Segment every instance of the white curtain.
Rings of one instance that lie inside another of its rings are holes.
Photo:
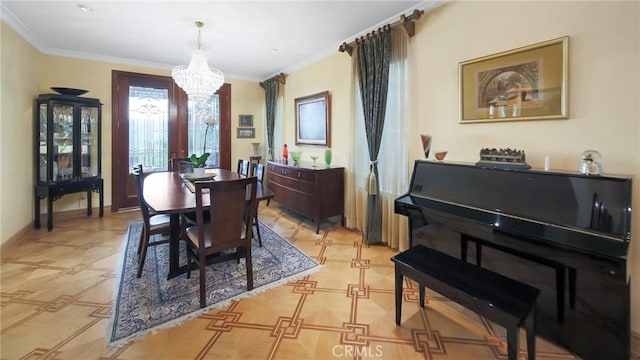
[[[403,250],[408,248],[408,222],[406,217],[394,213],[394,199],[408,191],[409,181],[409,148],[407,144],[409,137],[409,107],[408,100],[409,78],[408,53],[408,36],[403,28],[399,28],[392,31],[392,57],[390,66],[389,85],[385,122],[378,160],[380,192],[382,204],[382,239],[390,247]],[[369,171],[369,161],[362,106],[357,77],[357,72],[354,67],[353,75],[354,93],[353,97],[355,113],[354,136],[351,165],[352,172],[347,180],[347,226],[361,231],[365,229],[367,202],[366,182]],[[355,52],[352,61],[353,67],[357,66],[357,52]]]

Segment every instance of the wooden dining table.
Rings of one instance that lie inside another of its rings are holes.
[[[168,279],[178,276],[188,270],[186,265],[180,266],[179,261],[180,215],[184,213],[194,212],[196,208],[196,201],[194,192],[187,187],[187,182],[179,172],[155,172],[147,174],[144,179],[144,198],[148,205],[157,214],[168,214],[170,218],[169,267]],[[205,175],[211,175],[215,174],[214,181],[226,181],[244,178],[244,176],[232,171],[218,168],[219,169],[207,169]],[[267,200],[273,198],[273,192],[260,182],[258,182],[256,192],[257,201]],[[203,206],[209,207],[209,196],[203,196]]]

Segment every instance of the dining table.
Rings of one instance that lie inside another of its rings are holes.
[[[192,180],[185,179],[185,174],[173,171],[147,173],[144,179],[143,194],[149,208],[156,214],[168,214],[170,218],[169,251],[169,271],[167,279],[173,278],[188,271],[187,265],[179,266],[180,219],[181,214],[196,211],[196,199],[192,184],[188,183]],[[217,168],[205,170],[205,177],[214,181],[229,181],[244,178],[245,176],[226,169]],[[258,201],[267,200],[273,198],[274,194],[263,182],[257,182],[256,196]],[[203,206],[209,207],[209,197],[203,195]]]

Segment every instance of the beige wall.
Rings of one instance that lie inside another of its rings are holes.
[[[0,87],[0,165],[0,233],[0,240],[3,242],[24,227],[33,217],[33,169],[32,112],[34,96],[38,91],[41,73],[40,60],[38,51],[25,41],[2,21],[0,25],[1,39],[0,44],[1,58]]]
[[[351,124],[353,116],[352,110],[351,61],[347,54],[337,53],[293,73],[287,77],[283,95],[284,99],[283,109],[284,123],[283,127],[284,131],[283,137],[284,143],[288,144],[289,150],[295,149],[303,151],[302,161],[311,161],[310,156],[317,155],[322,159],[326,146],[295,145],[295,99],[329,90],[331,106],[331,135],[330,146],[333,151],[332,165],[341,166],[347,166],[350,156],[352,137],[351,139],[352,128]],[[282,147],[274,144],[276,157],[280,157],[282,153]]]

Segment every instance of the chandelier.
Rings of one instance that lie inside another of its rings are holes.
[[[201,29],[205,24],[200,21],[196,21],[195,24],[198,29],[198,35],[195,49],[193,49],[191,59],[188,66],[184,65],[174,67],[172,71],[172,76],[177,85],[185,91],[188,95],[190,100],[194,100],[197,103],[204,103],[224,84],[224,75],[219,69],[210,69],[206,58],[205,51],[201,49],[200,37],[201,33]]]

